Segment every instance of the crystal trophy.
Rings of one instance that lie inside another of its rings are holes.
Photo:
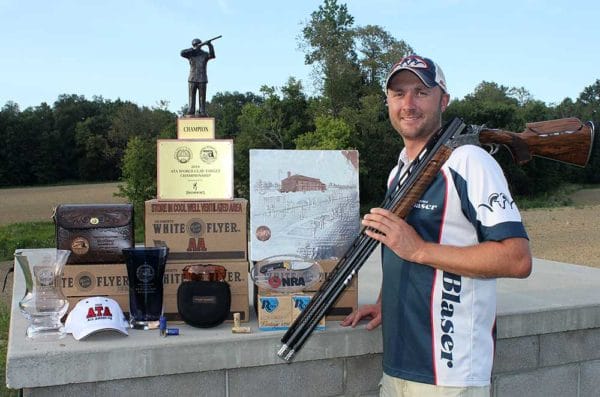
[[[65,336],[61,319],[66,314],[69,304],[61,289],[61,278],[64,266],[71,252],[70,250],[46,249],[16,249],[14,256],[16,261],[24,274],[26,291],[24,296],[19,303],[20,312],[29,320],[30,324],[25,334],[30,338],[37,339],[49,337],[54,338],[61,338]]]
[[[125,257],[129,283],[129,287],[130,327],[136,329],[158,329],[159,325],[159,319],[163,312],[163,278],[165,270],[168,253],[169,251],[167,247],[134,247],[121,250]]]

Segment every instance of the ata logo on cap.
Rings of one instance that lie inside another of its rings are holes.
[[[98,296],[81,299],[69,313],[65,322],[65,332],[72,334],[76,340],[80,340],[98,332],[107,331],[116,331],[124,335],[128,335],[128,322],[122,310],[117,302],[111,298]]]
[[[89,320],[93,320],[102,318],[103,319],[112,319],[112,313],[109,307],[110,306],[104,306],[100,304],[96,304],[94,307],[90,307],[88,308],[88,312],[86,318]]]

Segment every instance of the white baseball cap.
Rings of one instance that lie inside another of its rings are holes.
[[[115,300],[107,297],[90,297],[80,300],[69,314],[65,323],[65,333],[71,333],[76,340],[79,340],[97,332],[104,331],[117,331],[128,336],[128,322],[119,305]]]

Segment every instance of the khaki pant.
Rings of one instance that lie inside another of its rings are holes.
[[[409,381],[393,377],[384,374],[380,383],[380,397],[468,397],[490,397],[490,386],[476,387],[451,387],[439,386]]]

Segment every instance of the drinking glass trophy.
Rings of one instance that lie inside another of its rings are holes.
[[[61,289],[61,278],[64,266],[71,252],[67,250],[49,249],[16,249],[14,256],[16,261],[24,274],[26,291],[24,296],[19,303],[20,312],[29,320],[30,324],[25,334],[29,337],[35,339],[50,337],[61,338],[65,336],[61,319],[67,311],[69,304]]]
[[[127,248],[122,250],[125,257],[129,283],[130,327],[136,329],[158,329],[160,317],[163,311],[163,280],[167,257],[169,251],[167,247],[136,247],[132,248]]]

